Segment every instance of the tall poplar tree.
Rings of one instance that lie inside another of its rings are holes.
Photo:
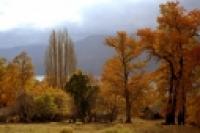
[[[74,45],[67,31],[66,30],[58,31],[53,30],[50,36],[48,49],[47,49],[45,58],[45,62],[46,78],[49,84],[50,85],[54,87],[61,88],[63,89],[68,78],[72,75],[76,68],[76,58],[74,50]]]

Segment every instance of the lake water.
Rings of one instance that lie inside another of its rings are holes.
[[[37,75],[36,78],[36,80],[41,81],[44,79],[44,75]]]

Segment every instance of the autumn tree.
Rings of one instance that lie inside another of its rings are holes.
[[[53,30],[50,36],[49,42],[49,46],[46,52],[45,61],[46,78],[49,84],[53,87],[64,88],[66,82],[71,75],[72,75],[76,68],[76,58],[74,50],[74,45],[66,30],[61,31],[57,31],[57,32]]]
[[[164,117],[166,112],[166,108],[165,104],[168,98],[167,97],[166,93],[168,89],[167,90],[168,84],[168,74],[169,76],[168,65],[166,63],[162,63],[162,61],[161,60],[160,64],[157,69],[148,72],[143,76],[147,77],[145,79],[147,82],[148,87],[149,88],[145,89],[145,93],[143,94],[144,100],[144,106],[145,104],[147,108],[148,107],[156,108],[160,116]]]
[[[160,15],[157,19],[158,25],[157,29],[153,30],[148,28],[144,29],[138,31],[138,35],[141,37],[141,41],[143,45],[152,55],[157,57],[164,61],[168,64],[169,78],[169,87],[168,92],[169,96],[168,101],[166,117],[166,124],[175,124],[175,114],[178,113],[178,121],[181,125],[185,123],[185,113],[186,109],[185,105],[186,101],[186,89],[184,85],[184,67],[186,59],[186,52],[192,49],[198,42],[197,36],[199,32],[200,20],[200,11],[198,10],[187,11],[180,6],[178,2],[168,2],[165,4],[160,4]],[[178,107],[177,105],[178,102]]]
[[[112,121],[114,120],[121,111],[122,114],[123,110],[124,106],[122,105],[126,104],[124,102],[124,96],[122,95],[124,92],[125,91],[120,88],[123,88],[122,83],[123,82],[120,75],[122,71],[120,66],[118,65],[120,65],[119,60],[118,60],[114,58],[106,61],[105,65],[104,63],[103,72],[101,78],[101,85],[100,94],[102,99],[101,102],[104,102],[100,104],[103,105],[103,109],[105,113],[105,111],[112,116]]]
[[[3,76],[2,74],[3,80],[2,82],[1,99],[2,97],[1,102],[5,103],[4,104],[4,106],[8,106],[12,105],[16,102],[16,98],[18,94],[19,90],[20,90],[18,85],[19,83],[18,77],[19,73],[18,69],[11,63],[8,63],[6,67],[6,71],[5,72]]]
[[[102,76],[103,80],[106,80],[116,87],[116,88],[121,89],[120,92],[123,96],[125,100],[126,116],[126,123],[130,123],[131,121],[131,104],[132,106],[131,97],[131,88],[130,86],[131,78],[133,74],[133,69],[134,71],[137,66],[136,63],[133,63],[134,59],[140,54],[140,48],[136,41],[132,38],[125,33],[127,32],[118,32],[116,37],[108,37],[106,40],[106,44],[115,50],[115,55],[109,62],[106,67]]]
[[[186,63],[184,69],[184,76],[185,86],[193,89],[189,90],[189,93],[187,97],[187,109],[188,107],[186,114],[187,112],[187,121],[191,124],[200,126],[200,116],[199,112],[200,110],[199,101],[198,101],[200,97],[200,59],[200,45],[197,46],[192,49],[192,50],[187,53],[187,58]]]
[[[2,83],[4,79],[3,75],[5,75],[7,66],[7,63],[5,59],[4,58],[0,58],[0,87],[4,86],[3,85],[3,83]]]
[[[33,66],[31,57],[28,56],[26,52],[22,52],[14,58],[12,62],[12,66],[13,65],[17,68],[19,73],[18,72],[18,76],[19,84],[18,85],[20,89],[25,90],[26,86],[30,84],[29,83],[33,80],[34,76],[34,68]]]
[[[0,59],[0,107],[3,107],[7,105],[8,101],[7,102],[7,97],[5,93],[6,90],[4,85],[5,83],[5,78],[4,80],[5,76],[7,67],[7,63],[5,59],[1,58]]]
[[[24,52],[23,52],[18,55],[11,61],[10,62],[6,62],[6,61],[1,59],[0,62],[0,74],[1,72],[0,81],[0,85],[1,97],[0,95],[1,106],[5,107],[6,106],[14,105],[17,99],[21,94],[25,93],[25,89],[30,86],[34,76],[33,66],[31,60],[31,58]]]
[[[99,114],[103,113],[102,112],[107,115],[107,119],[109,119],[111,123],[112,122],[120,115],[118,114],[123,114],[124,110],[124,97],[119,93],[119,89],[114,86],[109,82],[106,81],[102,79],[101,81],[100,90],[97,101],[97,109],[96,113]]]

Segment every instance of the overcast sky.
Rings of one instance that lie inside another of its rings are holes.
[[[159,13],[159,4],[168,1],[166,0],[0,0],[0,47],[19,45],[17,42],[13,43],[16,39],[20,39],[19,41],[22,46],[29,42],[34,43],[33,40],[37,42],[41,41],[42,42],[47,40],[47,33],[51,29],[57,27],[66,27],[69,31],[72,36],[75,40],[82,38],[86,36],[97,34],[110,34],[118,30],[125,30],[131,32],[139,28],[144,27],[154,27],[156,24],[156,17]],[[200,0],[180,0],[182,5],[187,9],[200,8]]]

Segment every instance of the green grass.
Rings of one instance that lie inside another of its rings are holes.
[[[138,120],[140,119],[133,121],[133,124],[76,124],[56,123],[48,123],[28,124],[1,124],[0,127],[0,133],[200,133],[200,128],[198,128],[186,125],[187,126],[166,126],[160,125],[160,121],[150,121]]]

